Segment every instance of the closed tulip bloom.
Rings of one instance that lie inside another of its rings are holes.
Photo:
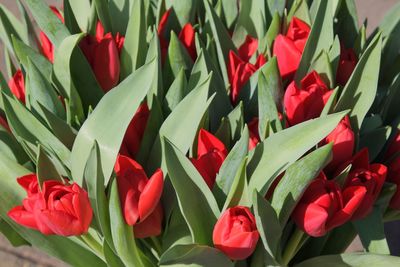
[[[163,209],[161,203],[159,203],[156,207],[154,211],[143,221],[135,225],[134,230],[134,236],[137,238],[145,238],[160,235],[162,231]]]
[[[25,104],[25,89],[24,78],[23,74],[21,70],[17,70],[12,78],[9,80],[8,85],[11,91],[15,97],[23,103]]]
[[[216,176],[221,166],[227,155],[227,151],[225,145],[216,137],[207,131],[202,128],[199,133],[198,141],[197,158],[192,158],[191,160],[193,164],[202,176],[205,181],[210,189],[212,189],[215,183]]]
[[[23,205],[16,207],[9,211],[8,216],[21,225],[37,230],[44,234],[48,235],[53,234],[63,236],[68,236],[81,235],[87,233],[89,227],[92,219],[93,213],[88,196],[87,192],[85,191],[75,183],[71,184],[64,184],[60,182],[51,180],[43,182],[42,191],[39,190],[36,174],[32,174],[18,179],[18,183],[26,190],[27,196],[23,201]]]
[[[344,187],[345,188],[353,186],[361,186],[366,189],[366,193],[361,205],[353,215],[352,220],[356,220],[361,219],[367,216],[373,209],[373,205],[378,197],[381,190],[386,179],[387,173],[387,168],[385,165],[376,163],[374,164],[369,164],[369,160],[368,149],[366,148],[358,152],[346,165],[347,167],[350,163],[352,166],[350,172],[346,180]]]
[[[332,92],[325,84],[317,72],[313,71],[302,79],[299,88],[294,81],[290,83],[284,95],[284,106],[286,113],[288,124],[292,126],[305,121],[308,120],[319,117]]]
[[[340,55],[339,62],[336,74],[336,80],[337,84],[344,86],[346,84],[354,70],[356,66],[358,61],[357,56],[352,48],[345,49],[342,45],[341,47],[341,51]]]
[[[299,19],[295,17],[293,17],[289,25],[286,35],[279,34],[276,38],[273,45],[273,53],[277,58],[278,65],[281,75],[283,79],[291,79],[298,68],[302,55],[303,51],[309,35],[310,31],[310,27],[306,23]]]
[[[332,147],[333,154],[333,158],[326,168],[329,172],[335,170],[339,166],[345,162],[351,159],[354,150],[355,144],[355,138],[354,133],[351,127],[350,121],[348,116],[345,116],[345,118],[341,120],[337,127],[320,143],[324,144],[333,143],[333,149]]]
[[[326,179],[325,175],[321,172],[320,176],[313,180],[306,190],[291,216],[299,228],[309,235],[315,237],[323,236],[328,232],[334,228],[344,224],[351,219],[352,216],[361,204],[366,193],[366,189],[362,186],[351,186],[342,191],[340,187],[335,181]]]
[[[238,206],[227,209],[221,216],[214,227],[213,234],[213,240],[214,246],[228,256],[231,260],[243,260],[250,256],[255,249],[260,236],[256,227],[255,218],[248,207]]]
[[[163,189],[163,173],[159,168],[149,179],[141,166],[135,161],[125,156],[118,156],[116,164],[114,168],[117,176],[118,189],[122,208],[125,220],[128,225],[137,225],[143,222],[152,215],[152,214],[156,209],[159,203]]]
[[[91,66],[97,80],[104,91],[107,92],[117,85],[119,81],[120,71],[120,54],[125,38],[118,33],[114,36],[110,33],[104,34],[104,29],[101,23],[98,21],[96,28],[96,35],[95,37],[88,35],[80,41],[80,47]]]
[[[258,46],[258,40],[247,35],[245,42],[239,47],[238,51],[238,55],[232,51],[229,52],[228,72],[228,76],[231,86],[231,99],[232,103],[237,103],[240,92],[243,87],[248,81],[254,72],[256,72],[260,67],[266,63],[266,58],[262,55],[258,56],[255,63],[253,64],[249,62],[252,56],[256,53]]]
[[[39,35],[40,43],[40,48],[42,53],[49,61],[53,63],[54,59],[54,46],[47,36],[44,32],[40,31]],[[64,23],[64,19],[62,15],[59,10],[55,7],[54,6],[50,6],[50,8],[55,15],[59,18],[62,23]]]
[[[120,153],[125,156],[132,157],[130,158],[135,158],[140,148],[141,142],[143,138],[150,112],[148,108],[147,103],[142,103],[139,107],[129,125],[126,131],[121,148]]]

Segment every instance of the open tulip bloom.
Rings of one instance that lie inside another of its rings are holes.
[[[236,266],[400,266],[400,258],[393,256],[385,236],[384,223],[400,219],[400,87],[399,61],[400,3],[387,15],[375,31],[358,24],[354,0],[338,1],[298,0],[294,1],[158,0],[96,0],[64,1],[57,7],[47,5],[45,0],[17,0],[21,14],[15,15],[0,4],[0,39],[4,47],[5,70],[0,76],[0,230],[14,246],[31,245],[73,266],[203,266],[207,267]],[[357,235],[364,247],[357,254],[346,250]]]

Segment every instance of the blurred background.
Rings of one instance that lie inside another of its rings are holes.
[[[68,266],[63,263],[46,255],[35,249],[30,247],[13,248],[4,237],[0,233],[0,266],[11,267],[37,267],[41,266],[46,267],[61,267]],[[367,19],[368,23],[367,33],[371,33],[375,27],[379,24],[385,13],[394,5],[399,2],[397,0],[355,0],[357,7],[360,24]],[[400,253],[400,224],[397,222],[386,225],[388,237],[392,252],[398,256]],[[0,0],[0,3],[16,14],[18,14],[18,10],[15,0]],[[354,241],[349,250],[356,251],[361,249],[361,245],[358,239]],[[4,72],[4,63],[3,54],[1,51],[0,54],[0,71]],[[60,1],[52,0],[45,0],[48,4],[60,7]],[[0,41],[0,50],[3,51],[3,46]]]

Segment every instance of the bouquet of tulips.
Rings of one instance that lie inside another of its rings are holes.
[[[400,38],[400,5],[395,6],[370,36],[366,35],[366,24],[359,27],[354,0],[323,1],[319,0],[64,0],[59,7],[49,7],[44,0],[17,0],[20,11],[19,18],[0,4],[0,37],[3,44],[6,73],[0,75],[0,230],[14,246],[31,245],[74,266],[253,266],[400,266],[400,258],[391,256],[384,232],[384,222],[400,219],[400,94]],[[363,244],[364,252],[344,253],[357,234]]]

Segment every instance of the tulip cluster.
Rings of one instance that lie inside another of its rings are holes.
[[[0,27],[5,30],[0,39],[5,44],[7,73],[0,76],[0,220],[12,244],[28,243],[55,255],[73,266],[291,266],[351,266],[355,262],[383,262],[389,266],[400,265],[400,260],[386,255],[390,253],[385,237],[383,222],[400,219],[400,118],[399,101],[400,79],[396,67],[399,61],[397,42],[390,34],[399,32],[400,19],[390,13],[378,30],[367,39],[365,25],[360,30],[352,1],[272,1],[142,1],[64,1],[63,8],[49,7],[43,1],[25,0],[26,4],[39,28],[39,36],[34,33],[28,16],[21,22],[0,7]],[[356,254],[342,254],[357,234],[367,252]]]

